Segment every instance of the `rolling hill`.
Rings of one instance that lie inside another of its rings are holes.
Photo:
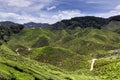
[[[3,80],[27,80],[25,79],[34,80],[76,80],[83,79],[81,80],[85,79],[87,80],[92,79],[90,80],[95,80],[99,79],[96,75],[93,79],[92,75],[85,76],[84,74],[80,75],[76,74],[72,72],[68,72],[55,67],[48,64],[46,64],[32,60],[28,58],[18,55],[10,49],[5,45],[1,45],[0,48],[0,79]]]
[[[63,20],[52,25],[47,28],[38,28],[40,27],[30,28],[24,27],[23,25],[19,26],[7,25],[6,26],[2,25],[0,27],[0,36],[4,36],[3,39],[1,37],[0,52],[0,80],[119,80],[120,78],[119,73],[120,75],[120,58],[119,60],[120,54],[120,28],[119,16],[115,16],[108,18],[102,18],[90,16],[85,16],[87,17],[83,17],[73,18],[69,20]],[[94,66],[93,65],[94,69],[90,72],[91,60],[96,59]],[[8,39],[9,32],[11,32],[11,33]],[[4,40],[9,39],[6,41]]]
[[[81,68],[87,68],[89,69],[89,63],[86,61],[88,60],[85,56],[81,55],[78,54],[66,49],[62,48],[54,47],[47,46],[45,47],[37,48],[33,48],[32,50],[28,52],[26,57],[30,57],[32,59],[39,61],[39,62],[48,63],[61,68],[64,69],[68,70],[69,71],[77,70]],[[86,65],[87,63],[88,65]]]

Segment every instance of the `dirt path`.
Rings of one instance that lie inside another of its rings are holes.
[[[90,71],[92,71],[94,68],[94,64],[97,59],[92,59]]]
[[[24,48],[17,48],[15,51],[16,51],[17,55],[20,55],[19,52],[20,49],[22,50]],[[31,48],[28,48],[24,50],[31,51]]]
[[[20,55],[18,51],[20,49],[18,48],[14,51],[16,51],[17,55]]]

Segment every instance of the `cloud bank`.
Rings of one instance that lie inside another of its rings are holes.
[[[11,21],[19,23],[33,22],[42,23],[48,23],[52,24],[63,19],[69,19],[74,17],[87,16],[92,16],[105,17],[105,18],[116,15],[120,15],[120,0],[119,0],[115,2],[114,0],[108,1],[110,0],[98,0],[100,1],[92,0],[63,0],[44,0],[0,0],[0,21]]]

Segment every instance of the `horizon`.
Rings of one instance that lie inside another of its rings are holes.
[[[96,0],[68,0],[70,1],[64,0],[58,0],[60,1],[54,0],[44,0],[46,1],[38,0],[8,0],[0,0],[0,21],[9,21],[22,24],[30,22],[41,23],[47,23],[52,24],[65,19],[70,19],[76,17],[91,16],[107,18],[111,16],[120,15],[120,0],[119,0],[115,2],[114,0],[108,1],[110,0],[103,1],[105,0],[94,1]]]
[[[120,16],[120,15],[116,15],[112,16],[106,18],[97,16],[91,16],[87,15],[89,16],[84,16],[72,17],[69,19],[63,19],[54,23],[50,24],[51,23],[44,23],[38,22],[34,22],[30,21],[32,22],[20,23],[12,21],[5,21],[7,20],[3,21],[0,21],[1,22],[10,22],[18,24],[22,24],[22,25],[30,23],[41,24],[47,24],[51,25],[57,23],[57,22],[61,22],[63,20],[69,20],[73,18],[86,17],[97,17],[105,19],[109,19],[110,17],[119,16]]]

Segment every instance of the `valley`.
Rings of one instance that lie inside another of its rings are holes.
[[[44,27],[25,27],[24,25],[18,24],[7,25],[1,24],[0,29],[0,80],[119,80],[120,78],[120,32],[120,23],[119,18],[118,16],[116,20],[116,15],[115,17],[111,17],[107,19],[98,18],[94,17],[74,18],[70,20],[64,20],[48,26]]]

